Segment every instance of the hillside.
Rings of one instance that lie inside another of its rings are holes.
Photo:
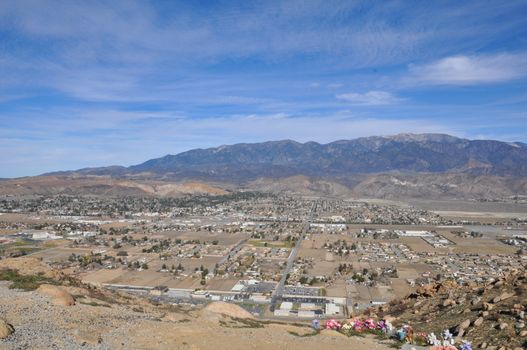
[[[193,181],[177,182],[146,181],[138,180],[117,179],[105,176],[71,176],[63,175],[61,176],[40,176],[0,181],[0,194],[7,195],[39,195],[72,194],[109,196],[177,196],[193,194],[201,194],[218,195],[228,193],[224,190],[205,183]]]
[[[527,331],[525,327],[527,302],[527,274],[523,268],[516,272],[489,283],[461,285],[454,281],[447,280],[441,283],[433,283],[421,287],[415,292],[400,300],[396,300],[373,311],[379,317],[385,317],[389,315],[399,323],[411,324],[416,332],[434,333],[439,337],[447,328],[456,338],[471,341],[474,348],[502,349],[521,349],[527,347]]]
[[[83,284],[77,280],[51,270],[43,263],[31,258],[0,260],[0,300],[9,300],[9,303],[0,302],[0,349],[177,349],[188,350],[211,349],[221,350],[242,349],[253,349],[270,350],[275,349],[314,350],[323,348],[369,350],[389,350],[389,346],[370,338],[355,337],[349,338],[335,332],[314,334],[308,324],[293,325],[274,322],[261,322],[248,317],[247,312],[235,304],[213,303],[203,308],[166,305],[155,305],[141,298],[113,293]],[[12,281],[46,280],[40,283],[58,283],[62,286],[40,285],[32,283],[18,283],[17,287],[30,290],[10,289],[11,282],[3,277],[6,268],[19,267],[19,274],[13,274]],[[56,293],[74,298],[74,305],[57,303]]]
[[[256,320],[245,310],[234,304],[212,303],[205,307],[190,308],[183,306],[159,305],[150,303],[146,299],[104,290],[85,284],[63,272],[51,269],[36,258],[24,257],[0,261],[0,300],[9,300],[9,303],[0,303],[0,349],[66,348],[71,349],[230,349],[312,349],[329,348],[336,349],[381,350],[396,346],[395,342],[387,340],[376,340],[365,331],[361,334],[344,327],[338,332],[334,330],[313,331],[307,323],[286,323]],[[523,269],[491,282],[463,285],[451,280],[429,284],[421,287],[404,298],[379,307],[367,310],[365,314],[355,315],[355,319],[390,320],[395,327],[410,325],[415,331],[415,344],[423,344],[427,335],[434,333],[439,339],[446,329],[452,333],[458,345],[463,340],[472,342],[473,348],[492,349],[522,349],[527,345],[527,332],[525,325],[527,275]],[[351,320],[342,323],[354,324]]]
[[[527,193],[527,178],[523,177],[479,175],[464,173],[426,173],[424,174],[377,174],[368,177],[353,186],[353,193],[359,196],[374,198],[396,199],[403,198],[421,198],[438,199],[442,198],[459,199],[465,198],[482,199],[499,199]]]

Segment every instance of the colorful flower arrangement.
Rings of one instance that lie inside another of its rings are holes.
[[[334,320],[327,320],[325,329],[335,329],[340,330],[343,332],[348,333],[352,331],[356,332],[373,331],[381,331],[387,333],[393,330],[393,327],[390,322],[383,320],[378,322],[370,318],[365,320],[358,319],[354,319],[350,320],[346,323],[341,323]]]
[[[348,335],[352,335],[356,333],[366,332],[371,333],[377,333],[381,332],[386,335],[397,339],[400,341],[416,344],[425,344],[432,345],[434,350],[472,350],[472,344],[467,341],[462,341],[462,344],[456,348],[453,334],[448,329],[444,331],[438,337],[435,333],[417,332],[415,333],[410,325],[405,325],[398,329],[394,329],[393,325],[388,320],[383,320],[377,321],[371,318],[363,320],[357,318],[342,322],[333,319],[327,320],[322,328],[330,330],[335,330]],[[318,319],[316,325],[318,330]],[[312,325],[316,324],[314,320]]]
[[[342,324],[339,322],[333,319],[329,320],[327,320],[325,324],[325,329],[338,330],[339,330],[342,328]]]

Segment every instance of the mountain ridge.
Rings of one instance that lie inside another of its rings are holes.
[[[54,191],[73,193],[130,193],[149,186],[149,182],[164,182],[178,185],[176,193],[181,193],[179,184],[190,182],[206,183],[229,191],[238,188],[276,192],[291,192],[310,195],[353,196],[394,199],[401,198],[452,198],[493,199],[527,194],[527,145],[520,142],[505,142],[493,140],[471,140],[444,134],[400,134],[391,136],[374,136],[348,140],[338,140],[325,144],[310,141],[305,143],[289,140],[270,141],[259,143],[242,143],[202,149],[195,149],[173,155],[167,155],[127,167],[119,166],[89,168],[44,174],[48,176],[60,176]],[[15,193],[37,191],[47,193],[46,182],[36,177],[24,182],[24,186],[14,190],[8,188],[13,184],[20,186],[19,182],[4,182],[5,191]],[[133,187],[111,179],[141,184]]]
[[[194,149],[176,154],[169,154],[127,167],[118,166],[89,168],[72,171],[50,173],[45,175],[67,174],[78,173],[86,175],[135,176],[141,174],[155,178],[176,178],[246,182],[262,177],[279,178],[301,175],[320,177],[335,177],[362,174],[387,173],[391,172],[414,173],[466,172],[474,175],[527,176],[527,145],[520,142],[506,142],[494,140],[471,140],[444,134],[406,134],[388,136],[374,136],[345,140],[339,140],[324,144],[311,141],[303,143],[291,140],[268,141],[259,143],[241,143],[216,147]]]

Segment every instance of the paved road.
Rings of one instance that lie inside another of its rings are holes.
[[[239,241],[229,252],[228,254],[224,256],[217,262],[216,266],[220,266],[226,262],[229,259],[234,256],[240,251],[247,239],[242,239],[244,240]],[[214,267],[213,272],[215,275],[216,273],[216,267]]]
[[[228,254],[224,256],[218,261],[218,265],[220,265],[224,263],[230,258],[237,254],[239,252],[243,245],[247,240],[248,239],[244,239],[240,241],[233,247],[232,247]]]
[[[298,240],[296,241],[295,245],[292,250],[287,261],[286,267],[284,271],[280,281],[277,286],[272,296],[270,308],[271,313],[275,311],[277,301],[282,297],[285,284],[287,276],[290,272],[292,268],[301,244],[306,234],[309,229],[312,218],[317,206],[317,202],[315,202],[312,207],[310,212],[304,223],[303,229]]]

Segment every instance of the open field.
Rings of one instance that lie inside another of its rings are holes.
[[[527,204],[514,203],[508,202],[485,202],[477,201],[455,200],[441,200],[427,199],[425,200],[417,199],[402,200],[413,206],[428,210],[437,211],[435,212],[459,213],[459,217],[471,217],[475,215],[482,216],[485,214],[489,214],[496,217],[511,217],[510,215],[526,216],[527,212]]]

